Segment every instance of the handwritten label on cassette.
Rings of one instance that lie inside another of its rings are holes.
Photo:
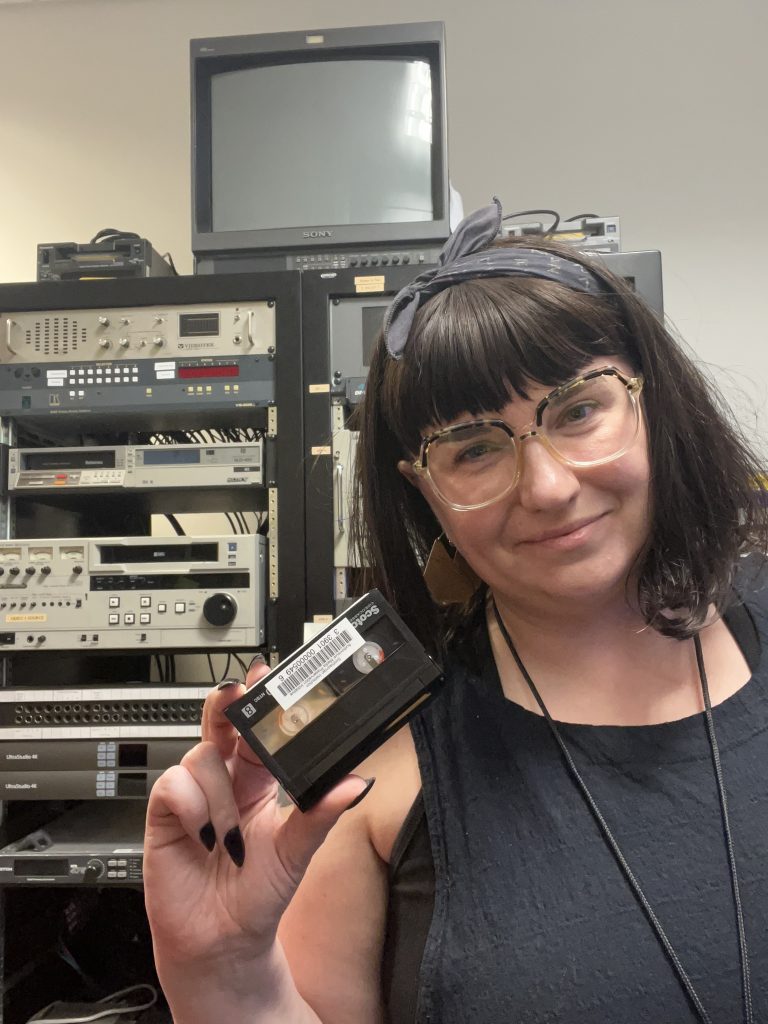
[[[347,618],[343,618],[303,652],[300,656],[284,669],[277,672],[265,687],[283,710],[288,710],[319,683],[325,679],[332,670],[365,646],[365,640]]]

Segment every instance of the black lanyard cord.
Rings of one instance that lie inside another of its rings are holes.
[[[706,720],[719,796],[725,842],[728,855],[737,925],[742,981],[742,989],[745,1023],[753,1024],[753,1013],[749,958],[743,916],[742,905],[735,858],[719,749],[716,737],[708,684],[700,640],[698,633],[694,638],[697,662],[705,705]]]
[[[712,1024],[711,1019],[704,1007],[674,948],[669,940],[595,801],[582,778],[558,729],[517,652],[494,600],[492,604],[495,619],[507,646],[549,726],[553,736],[559,747],[571,775],[601,830],[606,841],[657,936],[702,1024]],[[715,732],[707,680],[698,634],[694,642],[705,707],[708,734],[712,753],[728,857],[737,923],[745,1024],[753,1024],[753,1014],[748,953],[739,887],[719,751]]]

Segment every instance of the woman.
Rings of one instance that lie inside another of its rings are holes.
[[[221,711],[243,691],[232,684],[206,701],[202,743],[157,782],[149,802],[144,885],[158,971],[177,1024],[205,1021],[434,1024],[734,1022],[768,1019],[768,803],[762,765],[768,761],[768,665],[757,664],[768,633],[768,603],[749,548],[766,549],[766,516],[748,487],[759,468],[690,362],[626,286],[573,251],[552,245],[491,247],[502,215],[498,203],[467,218],[447,243],[438,272],[427,272],[393,301],[371,368],[359,442],[360,543],[375,582],[443,662],[446,682],[439,696],[311,811],[281,815],[273,781],[227,725]]]

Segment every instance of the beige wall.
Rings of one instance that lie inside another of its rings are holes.
[[[668,312],[698,354],[746,392],[739,415],[749,426],[768,392],[768,348],[763,310],[766,274],[762,200],[768,153],[764,123],[768,68],[764,53],[768,19],[765,0],[391,0],[385,5],[355,0],[56,0],[0,5],[0,281],[33,279],[38,241],[84,241],[105,225],[139,231],[161,251],[171,250],[181,272],[190,272],[188,42],[191,37],[396,21],[445,20],[448,40],[448,91],[451,176],[468,209],[486,202],[496,191],[508,210],[551,205],[566,215],[587,211],[621,216],[624,248],[662,248]]]

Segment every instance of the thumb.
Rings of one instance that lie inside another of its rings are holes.
[[[276,849],[283,866],[295,885],[299,884],[314,854],[321,845],[333,826],[344,812],[359,804],[373,786],[376,778],[364,779],[355,775],[349,775],[305,813],[295,808],[279,829],[275,837]]]

